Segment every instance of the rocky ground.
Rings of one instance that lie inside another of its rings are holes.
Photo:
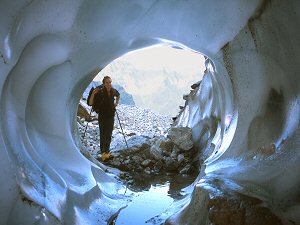
[[[117,112],[120,120],[116,115],[111,147],[111,152],[115,155],[113,159],[102,162],[101,155],[99,152],[99,131],[97,118],[94,113],[89,117],[87,112],[78,114],[78,125],[81,138],[82,147],[92,156],[108,166],[116,168],[122,171],[120,178],[124,180],[129,184],[134,184],[134,174],[139,173],[146,175],[161,175],[180,174],[184,176],[196,176],[199,169],[199,162],[196,158],[196,152],[193,146],[191,131],[189,128],[177,128],[171,126],[173,122],[171,117],[158,114],[148,109],[143,109],[135,106],[123,105],[118,106]],[[82,106],[85,107],[83,101]]]
[[[119,178],[125,182],[130,189],[137,191],[144,191],[148,189],[152,182],[158,182],[167,178],[168,180],[176,178],[174,190],[170,192],[176,198],[180,197],[180,187],[177,187],[178,181],[182,182],[183,187],[193,182],[198,175],[201,164],[197,158],[197,153],[191,140],[191,132],[190,128],[176,127],[171,126],[173,122],[171,117],[160,115],[148,109],[144,109],[134,106],[124,105],[120,105],[117,110],[128,146],[126,145],[122,130],[116,116],[111,147],[111,151],[114,155],[114,159],[102,162],[99,152],[99,129],[96,115],[92,113],[90,117],[88,109],[83,100],[78,109],[78,115],[77,119],[83,154],[88,153],[92,157],[110,167],[116,168],[120,170]],[[258,199],[252,197],[229,193],[225,190],[219,190],[218,195],[210,194],[208,202],[210,225],[282,225],[280,219],[275,215]],[[219,184],[213,185],[214,181],[212,184],[217,191]],[[200,206],[204,202],[199,202]],[[83,135],[86,129],[85,136]]]
[[[132,145],[137,144],[145,139],[151,139],[155,137],[162,136],[166,135],[171,126],[172,122],[172,118],[168,116],[161,115],[152,111],[148,109],[143,109],[135,106],[125,105],[118,105],[117,111],[120,121],[120,123],[116,114],[115,119],[114,130],[113,130],[111,147],[110,152],[116,152],[126,148],[126,146],[122,129],[123,129],[127,143]],[[88,112],[78,114],[77,119],[79,131],[81,137],[81,141],[84,148],[88,150],[92,156],[97,157],[99,156],[98,152],[100,148],[99,134],[99,130],[97,116],[94,112],[88,119]],[[81,105],[86,108],[83,102]],[[85,129],[86,131],[85,136],[83,136]],[[121,122],[122,130],[120,126]],[[136,140],[140,138],[142,140]]]

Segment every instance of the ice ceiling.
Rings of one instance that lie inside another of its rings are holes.
[[[157,44],[169,45],[188,49],[205,54],[209,59],[207,63],[208,70],[199,90],[180,119],[180,124],[192,127],[194,141],[203,152],[206,162],[206,175],[194,188],[212,177],[233,181],[236,185],[227,187],[246,192],[263,199],[287,224],[290,220],[300,225],[299,185],[300,154],[299,104],[300,76],[300,2],[296,0],[266,0],[192,1],[154,0],[110,1],[88,0],[16,1],[2,0],[0,10],[0,89],[1,93],[0,162],[1,167],[0,224],[105,224],[111,215],[126,204],[123,187],[103,171],[101,167],[87,160],[79,151],[76,122],[77,103],[83,91],[99,70],[116,58],[130,51]],[[256,154],[259,149],[272,154]],[[193,224],[193,218],[185,220],[187,224]]]

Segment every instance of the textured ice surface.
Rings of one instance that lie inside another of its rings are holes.
[[[0,180],[1,184],[0,205],[0,224],[104,224],[120,208],[126,204],[123,194],[123,187],[96,165],[87,160],[79,151],[76,121],[77,104],[83,91],[100,69],[116,58],[130,51],[158,44],[164,44],[186,48],[203,53],[211,59],[207,61],[208,70],[200,88],[180,119],[180,123],[192,127],[194,140],[205,155],[207,179],[217,176],[235,182],[240,190],[263,198],[286,219],[299,223],[299,206],[296,198],[299,194],[299,155],[300,137],[299,122],[300,58],[299,39],[300,3],[296,0],[281,1],[275,0],[260,7],[260,1],[235,0],[225,1],[176,1],[162,0],[103,1],[89,0],[17,1],[1,0],[0,17],[0,110],[1,114],[0,129]],[[262,146],[269,147],[275,145],[275,151],[271,155],[258,153]]]

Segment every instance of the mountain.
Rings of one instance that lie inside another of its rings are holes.
[[[192,84],[202,79],[199,70],[199,74],[182,74],[166,68],[160,69],[137,69],[133,64],[123,60],[115,60],[101,71],[94,79],[96,81],[102,80],[104,76],[109,75],[112,79],[114,84],[118,84],[124,88],[129,93],[133,96],[133,99],[137,106],[151,109],[162,114],[167,115],[176,116],[179,110],[179,106],[184,104],[183,95],[189,93]]]

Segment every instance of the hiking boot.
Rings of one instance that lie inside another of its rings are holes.
[[[108,153],[108,156],[110,160],[114,158],[114,155],[112,153]]]
[[[104,161],[108,160],[110,156],[109,153],[103,153],[102,156],[102,161]]]

